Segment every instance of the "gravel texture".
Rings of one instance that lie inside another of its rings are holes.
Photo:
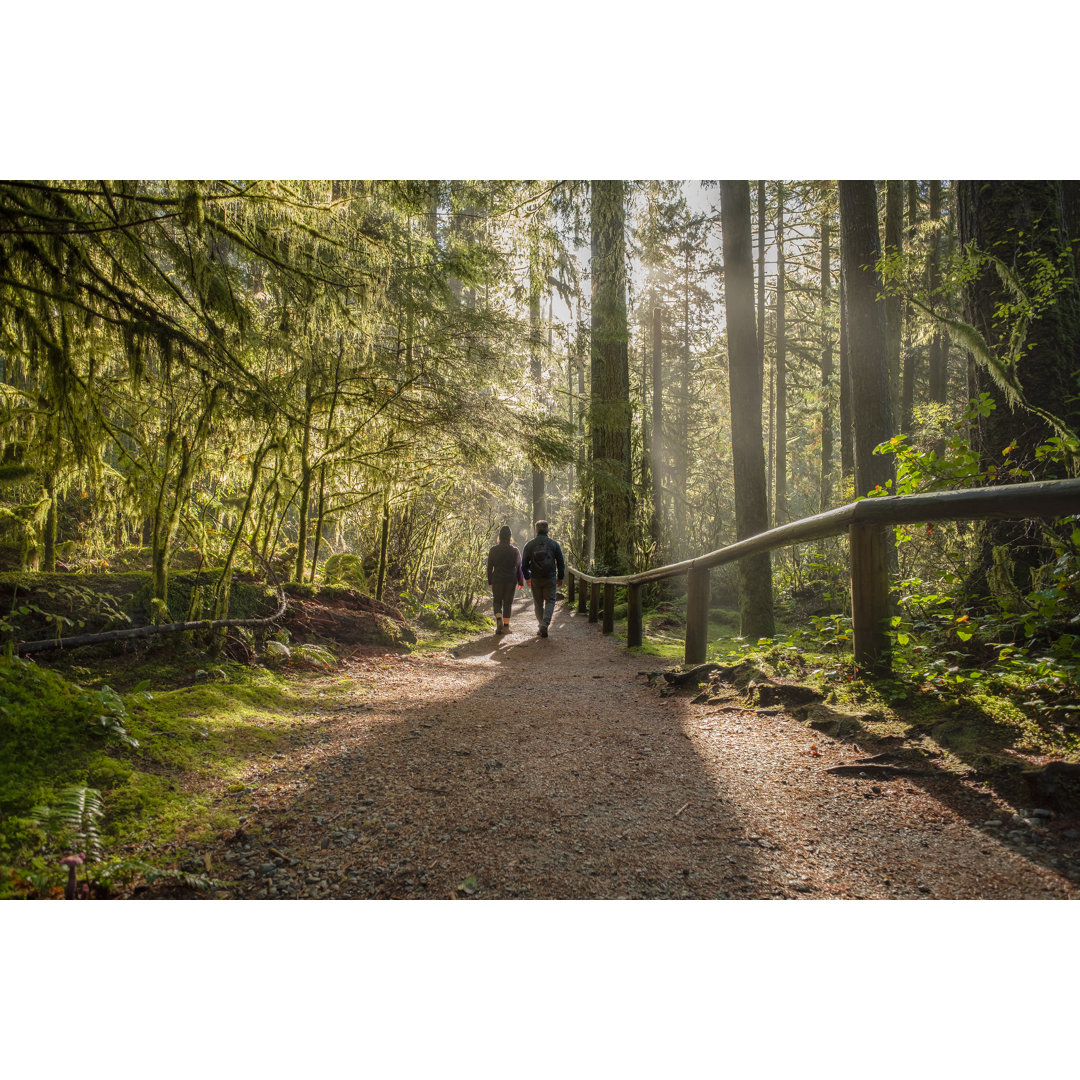
[[[518,602],[510,636],[485,636],[445,655],[371,655],[352,662],[326,681],[347,679],[348,695],[312,716],[296,749],[253,768],[237,835],[192,854],[196,864],[233,883],[213,894],[218,898],[463,899],[840,899],[1068,899],[1076,897],[1080,863],[1077,823],[1005,804],[941,770],[914,776],[826,772],[871,756],[875,748],[827,738],[781,710],[691,703],[692,693],[664,697],[638,674],[647,663],[560,603],[548,639],[537,638],[530,602]]]

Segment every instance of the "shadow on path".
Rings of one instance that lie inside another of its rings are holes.
[[[242,897],[437,898],[698,898],[997,896],[1069,895],[1067,881],[1006,851],[979,850],[980,834],[948,815],[938,787],[874,800],[851,779],[826,775],[822,763],[809,755],[817,734],[792,721],[735,708],[715,716],[684,698],[662,698],[637,676],[641,660],[563,604],[557,606],[549,638],[536,637],[530,601],[518,601],[511,636],[486,635],[447,654],[384,659],[350,668],[354,694],[313,721],[304,744],[265,771],[252,821],[219,855],[241,881],[234,894]],[[965,876],[952,868],[986,863]]]
[[[755,850],[744,841],[737,808],[727,804],[681,728],[682,706],[661,700],[634,678],[638,661],[601,638],[597,629],[559,604],[548,639],[536,637],[530,602],[519,602],[515,630],[507,637],[486,636],[442,657],[425,657],[415,676],[406,662],[395,669],[401,693],[376,684],[370,704],[344,707],[320,734],[324,749],[309,761],[285,762],[268,777],[261,812],[262,833],[245,859],[234,844],[233,859],[257,895],[329,894],[346,898],[475,896],[490,898],[721,898],[746,892],[755,872]],[[265,846],[278,852],[278,866],[261,854]],[[297,852],[307,852],[296,867],[288,865]]]

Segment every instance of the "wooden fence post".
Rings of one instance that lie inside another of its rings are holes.
[[[627,647],[640,646],[643,641],[641,583],[632,583],[627,586]]]
[[[588,622],[593,623],[598,621],[599,598],[600,590],[600,586],[598,582],[590,582],[590,592]]]
[[[585,613],[587,609],[588,595],[587,584],[583,578],[579,583],[577,605],[577,613]]]
[[[887,674],[891,669],[890,641],[887,629],[887,621],[890,613],[887,544],[891,529],[875,524],[856,524],[849,527],[853,648],[855,664],[876,674]]]
[[[572,572],[568,572],[567,589],[567,601],[568,605],[573,606],[576,595],[576,575]]]
[[[687,600],[686,633],[684,658],[686,664],[698,664],[704,662],[706,658],[708,639],[708,617],[710,582],[710,569],[706,567],[689,569],[687,584]]]
[[[615,585],[605,582],[603,596],[603,616],[602,631],[604,635],[612,634],[614,629],[614,607]]]

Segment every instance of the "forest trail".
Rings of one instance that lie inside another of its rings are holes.
[[[1017,824],[1013,811],[943,775],[875,781],[826,773],[829,766],[855,762],[872,750],[829,740],[778,711],[696,705],[686,697],[663,697],[637,674],[645,663],[565,604],[558,604],[548,639],[537,638],[530,601],[517,601],[511,636],[484,636],[445,654],[369,657],[326,679],[348,681],[348,695],[311,717],[299,746],[252,769],[236,836],[193,853],[218,877],[238,882],[215,893],[218,898],[477,898],[482,899],[1075,898],[1080,877],[1076,843],[1062,837],[1061,824],[1040,818]]]

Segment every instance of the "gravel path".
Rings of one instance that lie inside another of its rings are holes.
[[[450,654],[370,657],[344,669],[351,688],[346,703],[313,717],[297,749],[252,771],[254,797],[244,825],[230,841],[199,853],[216,876],[238,880],[219,898],[609,898],[698,899],[839,898],[1074,898],[1080,876],[1077,824],[1034,815],[975,792],[947,774],[875,780],[826,773],[828,767],[857,761],[872,750],[830,740],[778,711],[691,704],[688,697],[662,697],[637,674],[646,663],[561,603],[548,639],[536,638],[530,601],[518,603],[511,636],[485,636]]]

